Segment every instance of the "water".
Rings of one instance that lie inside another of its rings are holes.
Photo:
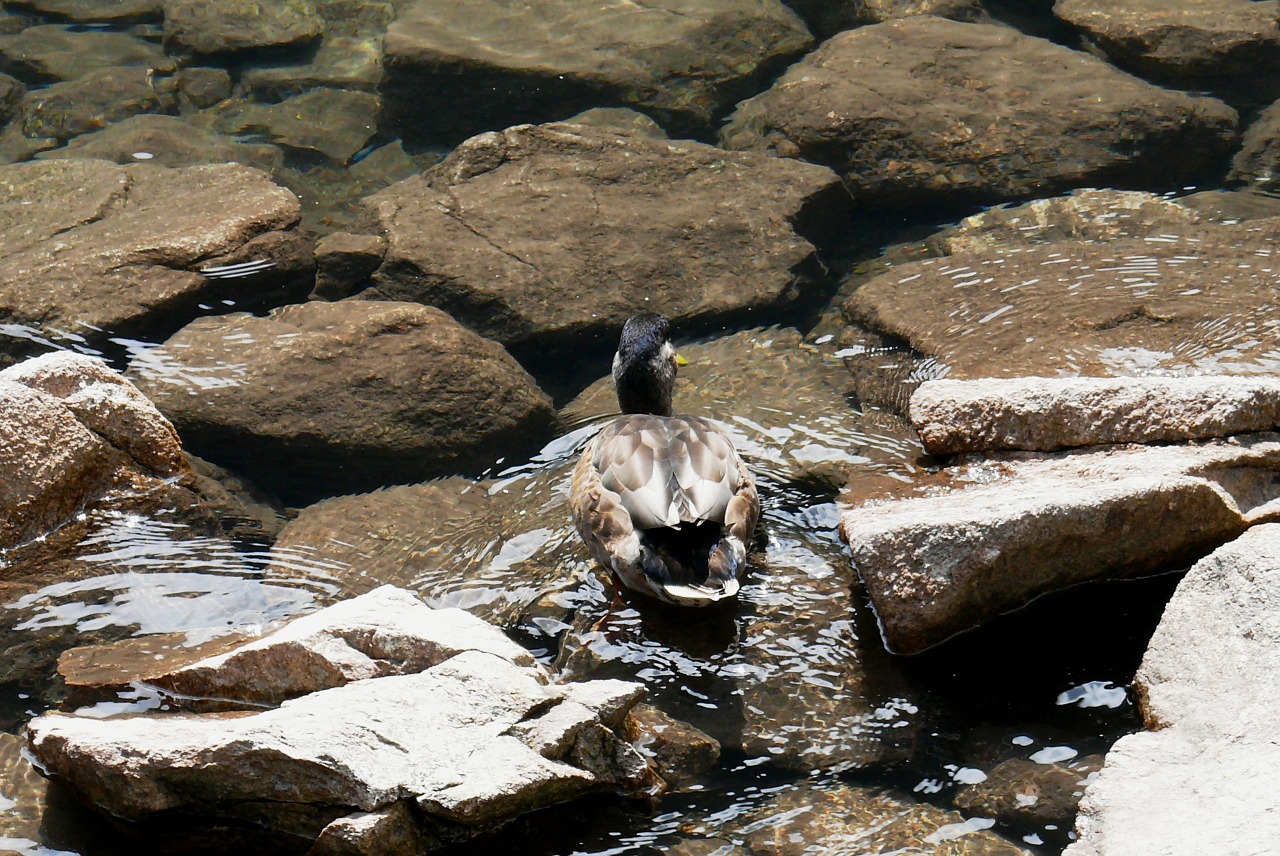
[[[1174,371],[1168,365],[1274,372],[1277,357],[1253,337],[1270,306],[1242,314],[1227,305],[1163,352],[1143,338],[1070,350],[1054,340],[1019,357],[1030,327],[1100,310],[1096,296],[1065,304],[1052,296],[1017,309],[986,293],[957,308],[928,296],[899,297],[915,320],[897,339],[851,325],[841,307],[860,283],[894,266],[930,265],[966,283],[986,272],[954,266],[919,238],[968,212],[938,210],[870,219],[858,238],[834,249],[829,287],[809,302],[679,345],[692,364],[681,373],[676,408],[723,417],[759,482],[765,513],[738,602],[696,615],[616,595],[570,529],[565,504],[570,470],[583,445],[613,407],[603,361],[539,378],[559,398],[563,435],[524,460],[494,448],[488,470],[422,485],[398,486],[305,509],[289,507],[290,497],[255,497],[214,531],[165,515],[90,510],[46,540],[0,556],[0,852],[149,853],[169,845],[109,829],[23,767],[16,738],[29,718],[66,702],[55,668],[59,653],[76,646],[167,633],[180,646],[262,631],[286,619],[389,582],[412,589],[433,606],[459,606],[499,623],[549,666],[572,678],[617,677],[644,682],[651,703],[718,738],[724,751],[718,767],[653,803],[599,798],[523,818],[463,851],[562,854],[730,853],[743,846],[766,848],[770,836],[811,836],[831,847],[898,847],[922,824],[916,852],[994,852],[992,833],[1037,853],[1058,853],[1070,842],[1071,817],[1038,823],[994,819],[979,809],[957,810],[964,787],[980,785],[1005,761],[1080,769],[1140,723],[1127,687],[1177,575],[1091,586],[1052,596],[921,656],[905,660],[884,652],[874,615],[835,533],[840,497],[875,497],[926,477],[934,467],[899,414],[911,388],[960,364],[943,335],[999,325],[997,357],[1018,374],[1030,363],[1049,371],[1078,371],[1090,359],[1117,371]],[[273,174],[303,197],[305,227],[313,237],[357,224],[356,200],[435,161],[448,145],[400,140],[395,127],[382,127],[339,163],[296,145],[287,149]],[[196,390],[235,381],[236,365],[175,366],[145,337],[48,331],[6,323],[0,335],[38,348],[71,348]],[[1195,263],[1194,254],[1162,262],[1129,254],[1111,270],[1137,298],[1161,297],[1161,265]],[[222,62],[245,81],[299,57],[272,51]],[[1069,36],[1042,13],[992,4],[1026,29],[1065,41]],[[6,33],[61,17],[8,10],[0,20]],[[267,262],[204,270],[210,278],[261,274]],[[91,28],[156,40],[151,26],[114,23]],[[136,710],[151,703],[136,691],[116,701]],[[354,4],[376,20],[386,4]],[[240,142],[264,141],[269,134],[246,129]],[[210,314],[237,308],[230,301],[200,308]],[[1266,252],[1252,260],[1268,273]]]

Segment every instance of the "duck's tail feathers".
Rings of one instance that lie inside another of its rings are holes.
[[[640,566],[655,588],[660,589],[671,601],[692,605],[705,605],[734,597],[740,589],[738,576],[745,562],[745,547],[739,538],[725,534],[719,523],[684,523],[677,528],[646,530],[642,539]]]

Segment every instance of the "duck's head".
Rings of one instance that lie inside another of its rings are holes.
[[[619,346],[614,358],[612,371],[620,410],[623,414],[642,413],[663,416],[673,416],[672,400],[676,371],[682,361],[669,339],[667,320],[656,313],[643,313],[630,318],[623,328]]]

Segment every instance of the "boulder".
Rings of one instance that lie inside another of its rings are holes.
[[[1150,643],[1134,682],[1140,709],[1149,731],[1121,738],[1107,754],[1104,767],[1083,798],[1076,826],[1079,840],[1067,849],[1068,856],[1097,856],[1151,851],[1177,856],[1207,853],[1264,852],[1280,839],[1280,820],[1270,796],[1256,787],[1280,761],[1273,725],[1276,704],[1274,675],[1280,667],[1280,620],[1273,605],[1280,599],[1280,525],[1257,526],[1197,563],[1178,586]]]
[[[23,353],[45,338],[101,343],[110,335],[163,337],[200,312],[200,304],[254,306],[286,300],[291,294],[305,295],[312,282],[311,247],[290,230],[299,218],[298,198],[255,169],[229,164],[167,169],[141,164],[118,166],[104,161],[66,159],[17,164],[0,168],[0,239],[7,250],[0,262],[0,277],[6,284],[0,322],[26,332],[28,338],[0,338],[0,355]],[[262,263],[245,269],[233,267],[240,262]]]
[[[99,360],[67,352],[56,352],[0,370],[0,413],[5,414],[0,424],[0,548],[8,548],[51,531],[85,507],[106,499],[128,506],[128,496],[168,492],[168,480],[191,475],[174,428],[138,390]]]
[[[138,384],[172,420],[195,453],[255,474],[261,485],[311,498],[485,467],[509,448],[513,454],[534,445],[549,432],[555,411],[534,381],[498,344],[471,333],[437,308],[376,300],[290,305],[262,317],[242,313],[197,319],[177,333],[133,372]]]
[[[993,767],[981,782],[963,785],[954,799],[956,807],[968,814],[996,818],[1007,824],[1024,828],[1042,828],[1049,824],[1065,830],[1071,826],[1076,816],[1078,803],[1086,788],[1096,777],[1103,762],[1102,756],[1093,755],[1064,763],[1042,763],[1020,758],[1008,759]]]
[[[151,68],[122,67],[95,70],[73,80],[56,83],[28,92],[23,101],[23,131],[28,137],[64,139],[99,130],[115,122],[140,114],[174,112],[177,107],[177,83],[173,77],[157,77]]]
[[[1074,375],[1275,374],[1280,367],[1275,355],[1280,343],[1268,304],[1257,297],[1271,289],[1271,257],[1280,226],[1280,219],[1217,223],[1200,220],[1150,233],[1099,241],[1087,236],[1048,243],[1004,242],[989,234],[990,246],[898,265],[864,283],[843,306],[846,319],[901,339],[934,362],[933,377],[959,378]]]
[[[786,0],[787,4],[800,15],[818,38],[825,38],[845,30],[895,19],[921,15],[929,15],[961,21],[981,21],[988,17],[981,0]]]
[[[76,79],[96,70],[134,66],[153,69],[160,72],[173,72],[177,65],[157,46],[122,32],[63,25],[48,24],[29,27],[15,34],[0,35],[0,70],[30,83],[49,83]]]
[[[355,293],[370,285],[371,276],[381,263],[386,249],[386,242],[381,236],[334,232],[324,237],[316,244],[315,255],[317,268],[316,281],[313,297],[329,300],[337,300]]]
[[[119,164],[146,163],[169,167],[180,167],[231,162],[270,171],[283,163],[282,151],[276,146],[238,141],[232,137],[205,130],[179,117],[163,115],[137,115],[112,124],[105,128],[78,136],[63,147],[40,154],[39,158],[68,158],[109,160]]]
[[[720,136],[729,149],[769,152],[825,164],[840,173],[856,202],[881,206],[960,204],[1040,196],[1059,188],[1114,182],[1176,186],[1227,152],[1234,135],[1237,115],[1222,102],[1161,89],[1119,72],[1097,58],[997,25],[956,22],[926,15],[863,27],[836,35],[790,69],[767,91],[739,104]]]
[[[1273,92],[1280,69],[1280,3],[1263,0],[1057,0],[1052,10],[1057,17],[1080,30],[1118,64],[1139,73],[1183,86],[1214,84],[1248,88],[1269,77]]]
[[[585,349],[611,353],[623,322],[636,311],[659,308],[680,330],[720,323],[727,317],[792,303],[821,289],[825,272],[814,245],[839,224],[847,199],[836,176],[824,168],[746,153],[730,153],[694,142],[660,140],[577,125],[519,126],[471,138],[435,167],[372,196],[367,205],[389,240],[385,259],[374,277],[379,296],[438,305],[478,332],[504,343],[521,357],[550,363],[548,352],[580,357]]]
[[[1280,515],[1280,435],[1260,434],[1200,445],[1116,448],[1018,460],[979,460],[947,472],[942,484],[922,479],[917,489],[925,495],[843,508],[840,529],[879,618],[886,644],[894,653],[915,654],[1045,594],[1083,582],[1171,569],[1238,535],[1251,525]]]
[[[317,39],[324,31],[324,21],[318,14],[313,0],[281,0],[267,4],[258,3],[253,0],[164,0],[164,37],[166,46],[176,52],[200,54],[220,54],[304,45]]]
[[[538,0],[515,7],[500,0],[413,0],[401,8],[386,35],[386,75],[382,87],[390,116],[401,132],[455,141],[468,135],[525,122],[545,122],[594,106],[626,106],[644,110],[676,132],[707,131],[720,108],[750,94],[767,74],[811,45],[811,36],[798,17],[777,0],[664,0],[640,5],[619,0],[594,4],[588,10],[570,0]]]
[[[380,98],[367,92],[320,88],[269,105],[251,103],[224,112],[217,121],[219,130],[232,135],[247,134],[263,135],[274,143],[290,148],[318,152],[339,163],[344,163],[364,147],[377,131],[377,117],[380,107]]]
[[[911,397],[910,416],[928,452],[935,454],[1000,450],[1052,451],[1071,447],[1123,443],[1155,443],[1211,438],[1280,428],[1280,377],[1197,376],[1141,378],[1026,378],[925,381]]]
[[[178,75],[178,83],[181,96],[195,108],[200,109],[211,107],[230,97],[233,85],[229,74],[225,69],[206,67],[191,66],[182,69]]]
[[[98,810],[133,822],[180,810],[192,826],[222,821],[303,839],[328,838],[327,848],[342,843],[360,853],[378,853],[390,826],[415,831],[428,848],[459,841],[520,814],[590,792],[636,789],[648,779],[647,764],[617,733],[644,689],[618,680],[554,685],[526,652],[489,625],[456,609],[436,615],[406,592],[388,587],[297,620],[273,635],[173,674],[173,683],[218,693],[243,679],[265,688],[264,673],[275,673],[284,681],[258,699],[316,690],[273,709],[256,713],[95,718],[48,713],[30,722],[27,742],[48,775],[69,785]],[[330,672],[330,678],[313,681],[316,672]]]
[[[696,776],[715,766],[720,756],[721,747],[718,741],[693,726],[669,716],[652,705],[639,704],[632,708],[626,723],[627,738],[654,766],[659,776],[669,785],[677,785],[682,781]]]
[[[319,0],[316,5],[317,12],[324,21],[324,35],[314,53],[295,62],[286,62],[244,69],[239,81],[256,97],[267,102],[275,102],[319,88],[332,88],[347,91],[375,92],[383,77],[383,40],[388,25],[395,16],[395,7],[387,0]]]
[[[1245,132],[1240,149],[1233,158],[1228,181],[1247,185],[1249,189],[1266,193],[1273,193],[1280,189],[1280,100],[1263,110]]]

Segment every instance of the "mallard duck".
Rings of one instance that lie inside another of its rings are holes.
[[[759,497],[752,477],[740,459],[726,430],[707,418],[673,415],[672,396],[679,358],[668,337],[668,321],[659,315],[647,312],[628,319],[611,367],[621,416],[606,425],[586,447],[574,471],[569,502],[576,528],[596,559],[614,573],[629,588],[670,603],[705,607],[736,595],[745,563],[747,542],[759,518]]]

